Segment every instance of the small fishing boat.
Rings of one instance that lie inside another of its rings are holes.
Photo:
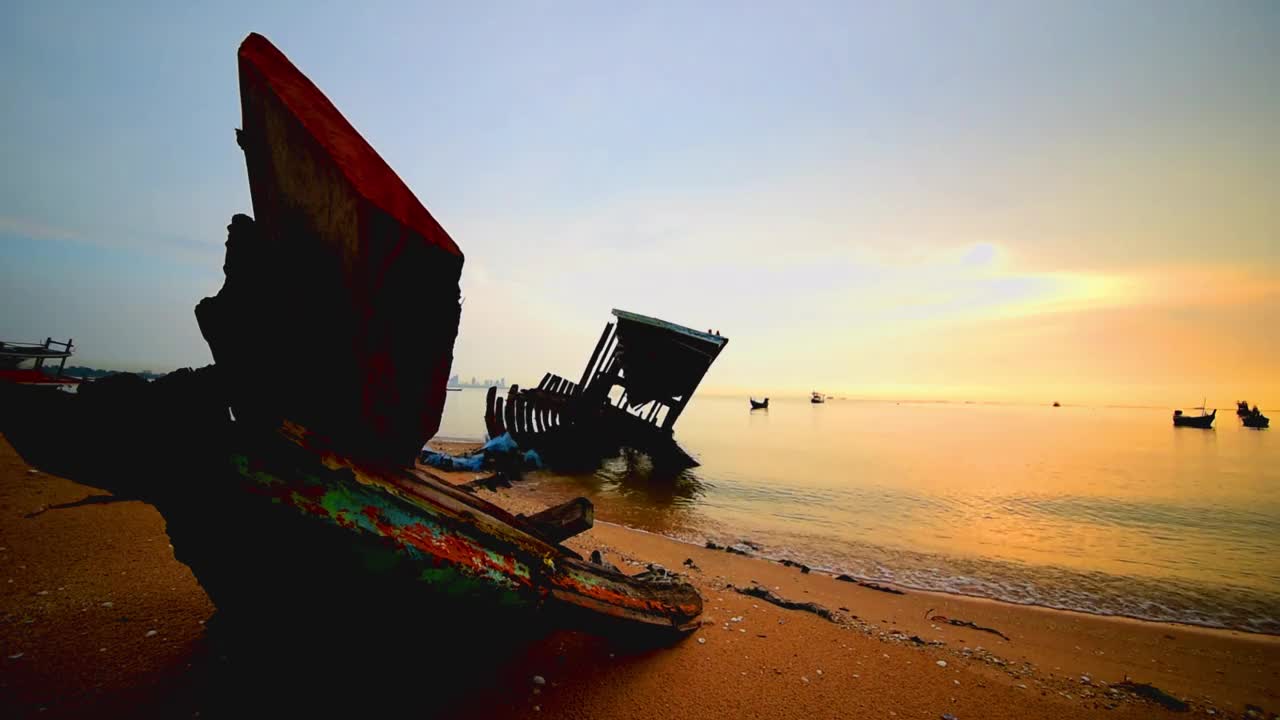
[[[1052,404],[1052,407],[1061,407],[1060,402],[1056,401],[1055,400]]]
[[[753,398],[749,398],[750,405],[752,410],[761,409],[767,409],[769,406],[769,398],[765,397],[762,401],[758,401]]]
[[[821,393],[815,391],[811,393],[811,403],[816,404],[820,404],[825,403],[826,396]]]
[[[1213,421],[1216,416],[1216,408],[1210,412],[1206,413],[1206,409],[1203,405],[1198,408],[1202,413],[1197,416],[1185,415],[1182,410],[1175,410],[1173,414],[1173,424],[1177,427],[1188,427],[1206,429],[1211,429]]]
[[[1256,408],[1251,410],[1248,402],[1243,400],[1237,402],[1237,415],[1242,418],[1246,417],[1256,411]]]
[[[1241,417],[1242,424],[1246,427],[1258,429],[1264,429],[1269,427],[1269,418],[1261,413],[1258,407],[1254,406],[1247,414],[1242,414]]]

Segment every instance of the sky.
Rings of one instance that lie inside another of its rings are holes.
[[[240,117],[235,49],[248,32],[264,33],[314,81],[392,166],[465,251],[463,315],[453,368],[464,375],[536,382],[545,370],[576,377],[615,306],[720,333],[731,340],[703,384],[706,392],[781,396],[814,390],[859,397],[1172,405],[1280,400],[1280,3],[1168,2],[616,3],[4,3],[0,26],[0,339],[76,338],[78,364],[159,371],[211,362],[191,310],[219,288],[225,227],[234,212],[252,213],[242,156],[233,139]]]

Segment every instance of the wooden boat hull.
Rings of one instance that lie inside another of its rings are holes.
[[[496,388],[490,388],[486,398],[485,423],[490,438],[509,433],[520,447],[537,449],[549,463],[562,467],[591,467],[602,458],[617,454],[623,445],[643,452],[660,464],[685,468],[696,467],[699,463],[676,443],[671,433],[610,404],[584,403],[574,384],[549,373],[537,389],[523,390],[517,385],[511,385],[505,398],[498,396]]]
[[[243,129],[236,135],[245,157],[254,217],[237,215],[229,228],[226,262],[227,281],[217,296],[200,302],[196,315],[216,362],[228,376],[236,416],[261,418],[269,425],[282,418],[300,422],[335,439],[352,456],[407,464],[439,427],[460,315],[461,250],[395,173],[318,88],[264,37],[251,33],[240,46],[238,58]],[[307,358],[286,374],[260,372],[265,352],[277,350]]]
[[[761,402],[750,400],[751,409],[766,409],[769,407],[769,403],[767,399],[765,401]]]
[[[155,505],[163,516],[176,558],[188,565],[230,625],[295,627],[328,614],[386,613],[405,630],[447,621],[427,611],[440,606],[500,609],[493,622],[512,612],[525,619],[543,617],[557,624],[672,639],[697,626],[703,603],[696,589],[677,575],[654,571],[631,577],[587,560],[550,538],[540,528],[419,469],[371,465],[346,458],[304,427],[288,424],[266,437],[229,420],[219,397],[215,367],[179,372],[149,383],[128,375],[88,384],[80,396],[15,385],[0,385],[0,429],[27,461],[47,472]],[[68,452],[63,436],[80,437],[76,452]]]
[[[1269,418],[1263,415],[1257,414],[1253,414],[1242,417],[1242,422],[1243,426],[1258,429],[1264,429],[1269,427]]]
[[[459,490],[421,470],[377,468],[355,463],[323,448],[304,428],[289,426],[279,441],[239,449],[228,455],[243,517],[258,518],[259,527],[246,529],[263,540],[280,537],[284,527],[297,539],[336,534],[340,557],[360,557],[362,583],[379,576],[400,586],[397,592],[425,598],[436,595],[508,610],[555,613],[587,626],[605,624],[642,631],[669,631],[677,635],[697,627],[703,601],[695,589],[677,576],[655,573],[632,577],[584,560],[566,547],[540,537],[537,530],[498,507]],[[213,557],[189,558],[193,569],[219,606],[240,604],[245,582],[235,577],[222,584],[221,561]],[[183,527],[177,527],[174,546],[179,555]],[[185,520],[166,516],[171,528]],[[243,572],[243,558],[236,558],[235,567]]]
[[[1216,410],[1208,415],[1192,416],[1177,414],[1173,415],[1173,424],[1177,427],[1186,427],[1204,429],[1211,429],[1214,420],[1216,416]]]

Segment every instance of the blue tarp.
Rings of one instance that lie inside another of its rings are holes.
[[[500,456],[519,455],[523,468],[534,469],[543,467],[542,460],[536,451],[530,450],[521,453],[520,448],[508,433],[487,441],[482,448],[474,454],[457,456],[426,449],[421,450],[419,459],[423,464],[445,470],[478,472]]]

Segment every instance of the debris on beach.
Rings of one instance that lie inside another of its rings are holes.
[[[996,635],[1007,641],[1012,641],[1009,637],[997,629],[978,625],[971,621],[949,618],[942,615],[932,615],[933,609],[931,608],[924,613],[926,618],[934,622],[944,623],[960,627],[964,627]]]
[[[905,591],[883,585],[876,583],[855,578],[846,574],[839,574],[835,579],[839,581],[848,582],[875,591],[898,595],[906,595]]]
[[[802,602],[785,599],[772,591],[758,585],[743,588],[732,585],[728,585],[727,587],[741,594],[758,598],[770,603],[786,609],[795,610],[812,613],[824,619],[834,623],[840,623],[842,619],[839,614],[832,611],[825,607],[812,602]]]
[[[481,447],[472,453],[457,456],[424,448],[419,454],[418,461],[426,465],[448,471],[465,471],[478,472],[485,469],[496,469],[505,471],[534,470],[541,468],[543,463],[536,450],[522,450],[508,433],[489,440]]]
[[[1169,710],[1177,712],[1186,712],[1190,710],[1189,704],[1169,694],[1149,683],[1138,683],[1127,679],[1121,682],[1113,684],[1113,688],[1129,692],[1142,698],[1154,701]]]
[[[808,574],[811,572],[811,568],[804,564],[788,559],[784,559],[779,562],[786,567],[795,567],[799,569],[802,574]]]
[[[557,543],[579,534],[594,526],[594,508],[591,502],[585,498],[579,497],[558,505],[550,507],[531,516],[517,515],[518,519],[522,520],[537,531],[539,535]]]
[[[577,383],[547,372],[535,388],[523,390],[512,384],[505,398],[497,396],[497,386],[488,388],[484,420],[490,438],[510,434],[521,447],[538,449],[551,465],[589,467],[627,447],[647,454],[654,462],[681,469],[698,465],[674,440],[673,427],[709,368],[729,341],[725,337],[619,309],[612,310],[616,321],[607,323]]]

